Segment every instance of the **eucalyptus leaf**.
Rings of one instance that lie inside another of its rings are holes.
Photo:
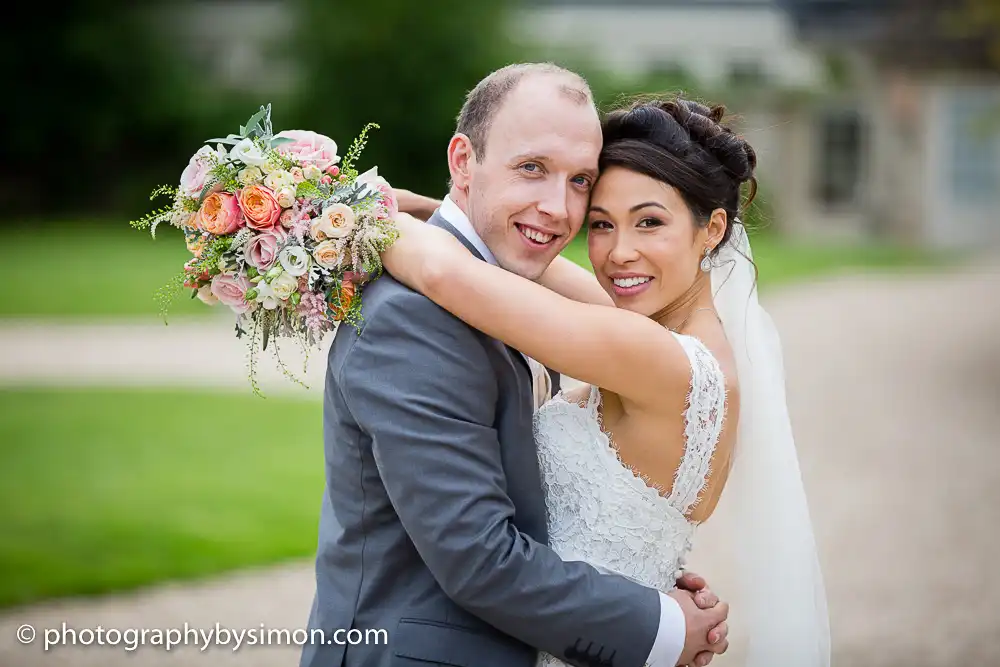
[[[261,120],[268,114],[268,110],[262,107],[260,111],[253,115],[247,122],[246,127],[251,129],[256,128]]]
[[[270,336],[270,318],[264,318],[266,322],[263,327],[263,333],[262,350],[266,352]]]
[[[219,143],[231,145],[235,145],[242,141],[244,137],[234,137],[234,135],[230,135],[230,138],[221,139],[223,138],[210,139],[207,143]]]
[[[283,144],[290,143],[294,141],[294,139],[289,137],[275,137],[270,140],[270,147],[274,148],[275,147]]]

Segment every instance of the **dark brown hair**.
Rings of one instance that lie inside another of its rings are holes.
[[[728,223],[723,239],[715,249],[716,253],[728,242],[741,209],[741,185],[750,184],[747,199],[742,206],[748,206],[756,195],[757,185],[755,176],[756,154],[750,145],[722,123],[725,112],[724,106],[708,107],[696,102],[676,98],[667,100],[639,101],[609,113],[603,123],[604,142],[600,160],[601,171],[615,165],[643,174],[674,187],[690,208],[698,225],[706,226],[713,210],[720,208],[726,210]]]

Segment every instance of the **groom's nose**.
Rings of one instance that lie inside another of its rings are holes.
[[[556,179],[552,179],[552,182],[546,187],[542,197],[537,204],[537,208],[539,212],[555,220],[565,220],[568,216],[568,189],[566,183]]]

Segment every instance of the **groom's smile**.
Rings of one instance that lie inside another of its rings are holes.
[[[527,246],[530,248],[545,249],[556,239],[561,235],[546,231],[520,223],[515,222],[514,225],[520,233]]]

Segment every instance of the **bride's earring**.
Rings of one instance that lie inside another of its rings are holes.
[[[707,247],[705,249],[705,255],[703,259],[700,264],[700,268],[702,272],[709,273],[713,270],[713,263],[710,256],[711,249]]]

